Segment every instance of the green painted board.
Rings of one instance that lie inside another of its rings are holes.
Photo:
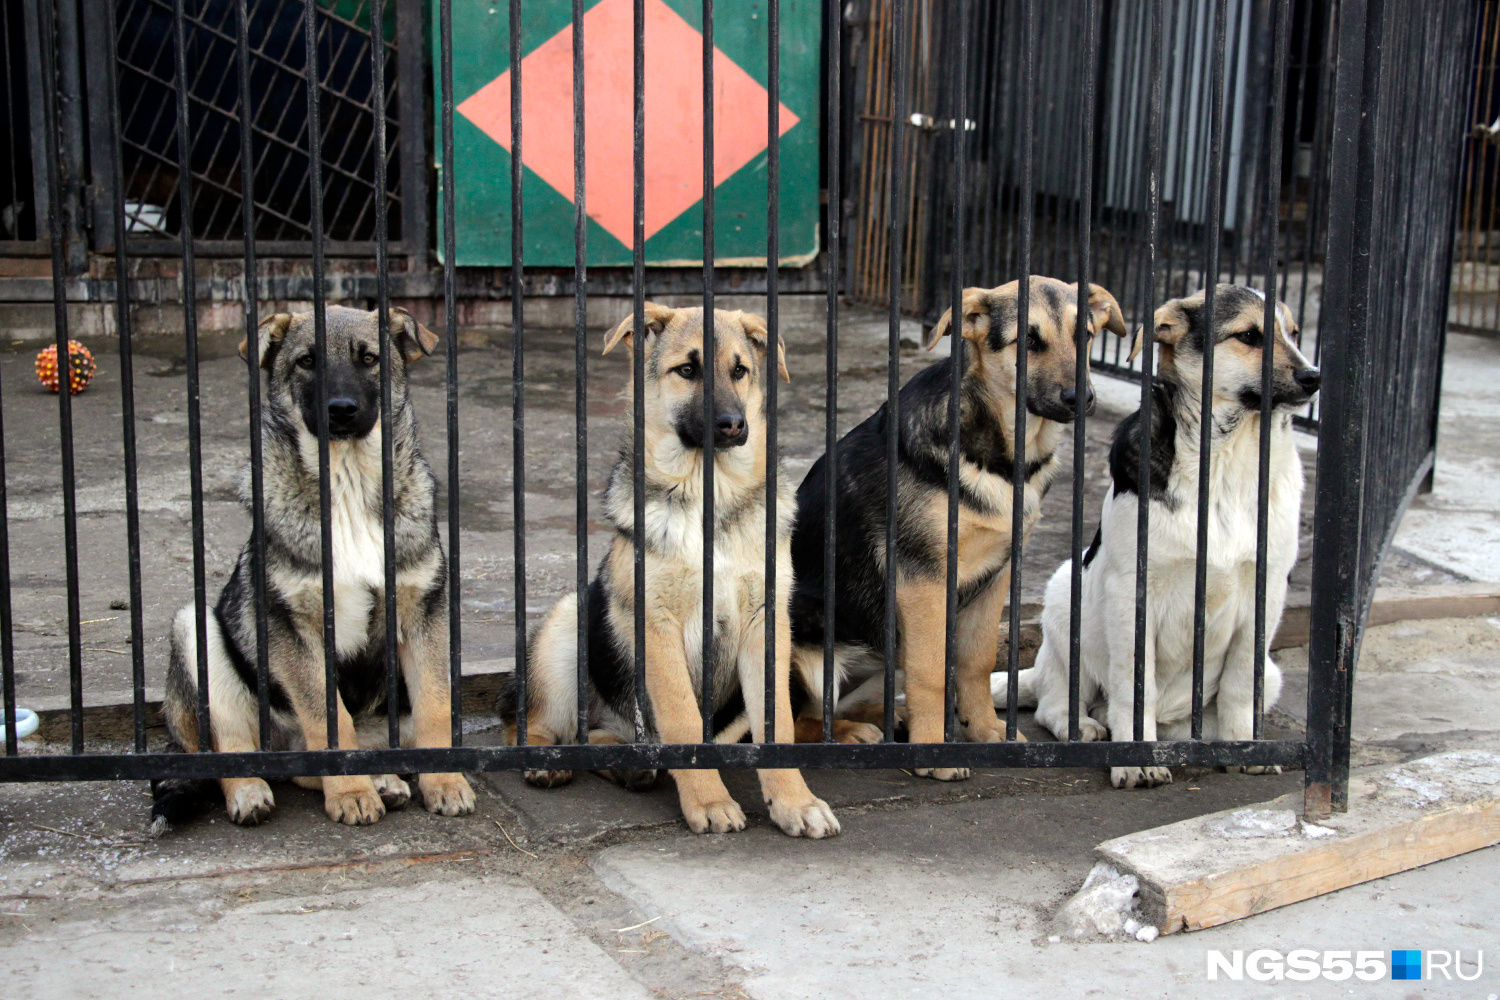
[[[703,158],[701,0],[645,0],[646,122],[646,261],[653,266],[698,264],[703,260],[702,203]],[[509,3],[453,3],[457,265],[507,266],[511,263]],[[717,0],[715,7],[715,255],[718,266],[765,266],[767,220],[767,0]],[[570,266],[574,263],[572,5],[564,0],[523,0],[521,63],[524,263],[531,266]],[[584,13],[588,262],[597,266],[629,265],[633,259],[633,0],[592,0]],[[782,264],[810,262],[819,246],[821,8],[817,0],[781,0],[780,233]],[[439,66],[437,0],[433,0],[433,66]],[[434,121],[441,122],[441,96],[437,93]],[[441,179],[441,142],[435,142]]]

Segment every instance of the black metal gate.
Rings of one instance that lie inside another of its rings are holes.
[[[1310,816],[1346,807],[1351,679],[1382,547],[1432,457],[1455,189],[1475,4],[1342,0],[1333,9],[1287,0],[1117,3],[1081,0],[1042,12],[1035,0],[878,0],[858,34],[846,37],[844,4],[826,4],[828,203],[879,221],[845,236],[839,209],[827,215],[826,448],[836,448],[841,296],[849,258],[851,292],[881,287],[889,318],[888,406],[896,407],[902,311],[960,306],[964,280],[990,285],[1046,270],[1066,280],[1122,282],[1137,318],[1169,290],[1196,288],[1205,274],[1286,289],[1293,267],[1325,269],[1317,336],[1326,370],[1316,500],[1309,714],[1305,740],[1202,740],[1207,477],[1199,496],[1193,739],[1175,742],[1078,740],[1078,614],[1073,614],[1071,739],[1043,742],[959,743],[952,717],[957,561],[948,560],[946,742],[896,743],[893,723],[894,659],[887,660],[885,742],[866,746],[831,743],[832,698],[825,698],[824,743],[715,744],[706,714],[703,743],[604,745],[526,745],[502,747],[462,746],[460,490],[498,486],[459,482],[458,352],[446,352],[451,746],[399,747],[393,697],[390,747],[338,748],[334,655],[324,656],[328,748],[297,751],[260,752],[169,754],[147,740],[130,319],[132,228],[142,223],[134,177],[169,179],[162,229],[191,275],[196,255],[235,241],[251,278],[266,247],[306,238],[310,244],[320,373],[325,370],[326,253],[367,239],[376,263],[382,356],[388,355],[392,233],[415,239],[411,156],[394,168],[388,48],[355,28],[391,22],[384,0],[370,0],[367,19],[329,16],[318,1],[272,3],[129,0],[121,7],[157,40],[130,39],[106,3],[103,57],[106,140],[92,162],[112,233],[131,566],[134,753],[90,754],[83,723],[77,520],[71,397],[58,395],[72,712],[72,754],[26,753],[8,728],[0,780],[264,776],[538,768],[1305,765]],[[81,240],[60,199],[81,124],[69,117],[67,46],[41,48],[46,205],[59,352],[67,352],[67,263]],[[526,327],[520,156],[512,185],[512,495],[517,688],[526,689]],[[588,581],[587,366],[583,129],[575,128],[576,572],[580,593]],[[186,310],[188,464],[192,474],[192,563],[199,634],[208,611],[196,320]],[[643,263],[645,0],[635,0],[635,319],[640,330],[651,281]],[[874,127],[885,137],[849,165],[839,155],[855,122],[844,111],[845,58],[889,83]],[[768,261],[777,254],[779,3],[769,3]],[[451,0],[440,0],[436,21],[443,163],[453,163]],[[320,446],[324,623],[335,621],[326,424]],[[1256,675],[1265,669],[1267,437],[1262,435]],[[457,342],[451,172],[442,222],[445,343]],[[642,523],[644,351],[633,365],[635,522]],[[7,718],[16,708],[10,586],[0,596],[0,658]],[[713,3],[703,0],[704,135],[713,135]],[[1021,601],[1009,604],[1007,734],[1014,735]],[[957,551],[958,406],[950,408],[949,549]],[[306,157],[307,185],[280,186],[269,150]],[[259,467],[261,374],[248,365],[252,471]],[[1145,546],[1138,552],[1136,687],[1144,674]],[[27,0],[48,37],[66,37],[67,15],[50,0]],[[583,0],[573,0],[575,109],[582,109]],[[327,98],[305,82],[362,59],[349,84]],[[705,142],[703,232],[714,234],[713,144]],[[645,687],[644,602],[635,601],[636,689]],[[1077,568],[1086,537],[1080,484],[1073,498],[1072,554]],[[390,476],[385,493],[387,600],[394,602]],[[778,269],[766,268],[769,329],[778,330]],[[512,148],[525,141],[518,73],[512,91]],[[777,473],[775,380],[770,380],[768,468]],[[1075,428],[1075,485],[1086,457],[1081,391]],[[510,0],[512,66],[519,64],[520,0]],[[198,657],[199,715],[208,719],[208,664]],[[397,676],[395,614],[387,614],[387,671]],[[704,521],[705,581],[713,580],[712,509]],[[774,616],[766,616],[767,685],[777,656]],[[1009,560],[1014,582],[1028,572],[1018,530]],[[256,357],[257,302],[246,297],[243,320]],[[704,309],[714,307],[715,266],[703,265]],[[712,600],[705,600],[704,662],[712,662]],[[1151,350],[1138,366],[1143,401],[1152,391]],[[263,644],[256,664],[264,720],[268,668]],[[885,628],[895,649],[895,601],[888,587]],[[635,592],[647,584],[645,556],[636,548]],[[1025,454],[1015,455],[1014,491],[1022,497]],[[0,572],[9,581],[9,539],[0,534]],[[262,483],[253,481],[255,523],[264,517]],[[895,517],[888,519],[886,552],[895,552]],[[768,547],[766,579],[775,580],[775,547]],[[712,496],[713,462],[705,462],[705,495]],[[902,289],[935,289],[914,304]]]

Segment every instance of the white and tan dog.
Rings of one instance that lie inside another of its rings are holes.
[[[1264,298],[1252,287],[1218,285],[1212,322],[1204,313],[1204,292],[1166,303],[1155,314],[1155,339],[1162,352],[1149,413],[1151,445],[1149,484],[1139,482],[1141,410],[1118,426],[1109,458],[1112,487],[1104,502],[1099,530],[1083,558],[1079,726],[1084,740],[1133,739],[1137,511],[1141,495],[1150,497],[1143,739],[1187,738],[1191,710],[1204,338],[1214,336],[1213,390],[1204,669],[1204,737],[1242,741],[1253,738],[1254,600],[1256,556]],[[1286,305],[1277,302],[1272,364],[1266,612],[1266,639],[1273,637],[1285,603],[1288,575],[1296,560],[1304,472],[1292,437],[1291,416],[1318,392],[1320,376],[1291,339],[1297,328]],[[1035,705],[1037,720],[1062,739],[1067,732],[1071,560],[1060,565],[1047,586],[1042,620],[1043,640],[1034,668],[1020,672],[1020,705]],[[1115,787],[1147,787],[1172,781],[1168,767],[1114,767],[1110,776]],[[1281,671],[1266,656],[1263,706],[1274,706],[1281,689]],[[1004,676],[994,675],[995,703],[1005,705]],[[1279,768],[1250,767],[1247,772],[1279,772]]]

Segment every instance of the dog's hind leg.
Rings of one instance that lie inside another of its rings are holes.
[[[794,680],[807,690],[807,701],[796,718],[795,741],[799,743],[820,743],[823,738],[823,693],[824,665],[822,648],[794,647],[791,654],[791,671]],[[833,741],[840,743],[870,743],[881,742],[883,732],[868,720],[853,718],[836,708],[837,716],[833,723]],[[839,695],[842,679],[840,667],[835,665],[834,696],[835,704],[842,706]]]
[[[550,745],[573,740],[576,728],[578,607],[576,594],[567,594],[559,600],[529,641],[527,654],[528,672],[526,718],[528,745]],[[548,788],[567,784],[574,777],[570,769],[526,770],[524,780],[537,787]],[[508,745],[515,745],[517,728],[513,720],[520,707],[502,704],[502,718],[507,716],[506,737]],[[509,691],[510,702],[514,702],[514,686]]]
[[[764,618],[758,615],[751,619],[737,656],[737,669],[754,742],[795,742],[796,721],[792,715],[790,694],[791,630],[784,597],[790,588],[789,578],[779,587],[773,691],[775,704],[774,732],[768,733],[765,723],[765,663]],[[785,834],[819,839],[838,834],[841,826],[827,803],[812,794],[798,768],[758,770],[763,795],[772,819]],[[782,565],[790,566],[789,553],[784,552]]]
[[[233,667],[217,614],[208,608],[205,623],[211,745],[217,752],[250,752],[259,748],[258,708],[254,693],[248,689]],[[176,693],[166,711],[173,736],[188,752],[198,751],[201,738],[197,723],[197,699],[198,695],[196,611],[192,605],[180,610],[173,622],[173,659],[168,688]],[[274,808],[274,794],[262,778],[220,778],[228,817],[240,825],[256,825],[269,818]]]

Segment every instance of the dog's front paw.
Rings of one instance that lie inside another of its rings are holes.
[[[385,813],[385,807],[370,776],[330,776],[323,779],[323,788],[325,796],[325,811],[330,819],[347,825],[362,826],[376,823]]]
[[[835,720],[833,731],[835,742],[848,744],[859,743],[872,744],[882,742],[884,735],[882,729],[872,724],[847,720]],[[833,832],[837,832],[837,824]]]
[[[976,725],[972,724],[966,727],[966,734],[969,742],[1006,742],[1006,726],[996,720],[994,725],[981,723]],[[1015,742],[1027,742],[1027,737],[1018,729],[1015,735]]]
[[[233,823],[248,826],[258,825],[270,818],[275,804],[273,794],[268,784],[261,778],[228,779],[223,783],[225,794],[227,814]]]
[[[770,803],[770,816],[779,828],[789,836],[821,839],[837,835],[842,830],[835,814],[823,800],[813,797],[809,800],[792,805],[774,801]]]
[[[470,814],[475,811],[476,799],[473,791],[463,774],[457,772],[424,774],[419,777],[418,782],[425,809],[432,813],[450,817]]]
[[[1259,775],[1278,775],[1282,773],[1282,767],[1278,765],[1262,766],[1257,765],[1253,766],[1244,766],[1243,768],[1236,766],[1230,766],[1225,769],[1227,773],[1236,773],[1242,771],[1246,774]]]
[[[411,793],[409,785],[397,775],[391,774],[384,774],[371,776],[377,793],[387,809],[398,809],[405,806],[410,801]]]
[[[736,832],[744,829],[746,824],[745,814],[737,802],[731,799],[701,803],[682,803],[683,813],[690,829],[696,833],[712,832],[717,833]]]
[[[919,777],[928,777],[940,781],[955,781],[966,780],[971,777],[971,769],[966,767],[950,768],[945,767],[941,768],[914,768],[914,774]]]
[[[573,777],[572,770],[529,770],[524,773],[524,780],[530,785],[540,788],[549,788],[558,787],[570,783]]]
[[[1124,789],[1141,787],[1146,788],[1172,783],[1173,778],[1169,768],[1152,766],[1144,768],[1134,767],[1111,767],[1111,784],[1118,789]]]

